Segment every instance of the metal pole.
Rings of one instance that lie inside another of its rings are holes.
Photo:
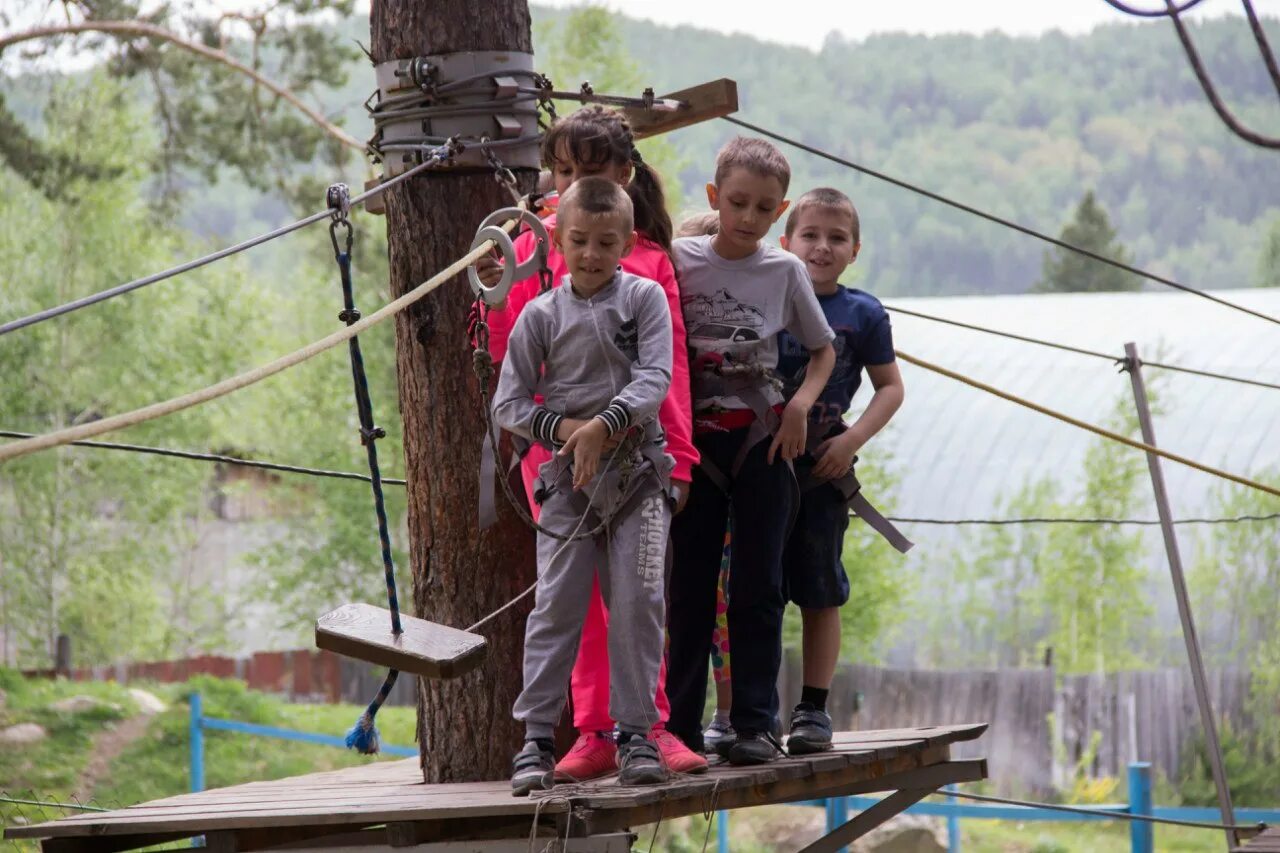
[[[204,749],[202,715],[202,701],[200,692],[193,692],[189,698],[190,716],[189,729],[190,751],[190,780],[192,792],[200,792],[204,790]]]
[[[1207,685],[1207,681],[1170,509],[1159,457],[1148,452],[1147,459],[1185,643],[1218,799],[1222,822],[1229,825],[1235,823],[1231,800],[1224,769],[1220,741]],[[1126,369],[1130,375],[1137,412],[1144,442],[1154,447],[1156,443],[1140,361],[1134,342],[1125,343]],[[1238,845],[1239,841],[1234,830],[1226,830],[1227,850]]]
[[[1146,762],[1132,762],[1128,766],[1129,813],[1134,815],[1153,816],[1152,799],[1151,764]],[[1130,831],[1132,853],[1153,853],[1154,849],[1153,824],[1145,821],[1131,821],[1129,825]]]
[[[947,819],[948,847],[948,853],[961,853],[961,834],[960,821],[954,810],[950,810]],[[946,800],[949,805],[955,807],[956,800],[952,793],[957,790],[956,785],[950,783],[945,789],[948,793]]]

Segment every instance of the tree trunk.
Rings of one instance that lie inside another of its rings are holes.
[[[466,320],[473,297],[462,275],[397,316],[397,367],[408,484],[408,525],[415,611],[425,619],[464,628],[502,605],[534,582],[532,535],[505,505],[500,507],[498,523],[481,536],[477,522],[477,481],[484,420],[466,336]],[[456,681],[420,681],[418,733],[422,768],[427,782],[467,781],[504,778],[522,733],[510,713],[520,687],[524,620],[531,602],[502,616],[483,630],[491,645],[486,665]],[[391,292],[401,295],[465,253],[483,216],[511,202],[488,170],[419,175],[385,193]],[[374,0],[371,11],[372,54],[376,62],[467,50],[531,50],[530,20],[526,0]],[[517,173],[523,189],[532,190],[535,172]]]

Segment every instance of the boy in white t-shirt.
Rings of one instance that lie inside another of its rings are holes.
[[[702,715],[705,704],[709,639],[715,619],[716,593],[725,524],[732,513],[734,538],[727,618],[735,655],[731,720],[738,737],[722,753],[734,764],[757,764],[777,758],[781,748],[772,735],[775,685],[780,661],[783,606],[782,555],[799,494],[790,462],[805,449],[809,410],[823,390],[834,363],[833,334],[815,297],[804,263],[790,253],[761,241],[786,209],[790,169],[781,151],[764,140],[738,137],[718,153],[714,183],[707,185],[709,204],[720,216],[716,235],[678,239],[673,245],[689,344],[695,441],[703,462],[695,470],[688,506],[672,523],[673,569],[670,581],[668,690],[672,706],[668,728],[694,750],[702,749]],[[778,377],[778,332],[786,329],[810,351],[810,365],[803,383],[785,406]]]

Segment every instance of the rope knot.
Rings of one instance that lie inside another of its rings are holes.
[[[494,361],[491,353],[484,349],[477,349],[473,351],[473,370],[483,385],[487,386],[490,381],[495,374]]]

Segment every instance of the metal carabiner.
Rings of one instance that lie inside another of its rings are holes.
[[[496,305],[505,299],[514,283],[539,273],[541,282],[542,271],[546,268],[546,258],[549,236],[541,219],[535,214],[521,208],[512,207],[496,210],[482,221],[471,247],[474,248],[486,240],[493,239],[503,256],[504,267],[502,277],[494,287],[485,286],[473,267],[468,267],[467,274],[474,294],[484,299],[487,304]],[[538,248],[533,255],[522,263],[517,263],[513,242],[506,232],[495,226],[516,218],[529,228],[533,234]]]

